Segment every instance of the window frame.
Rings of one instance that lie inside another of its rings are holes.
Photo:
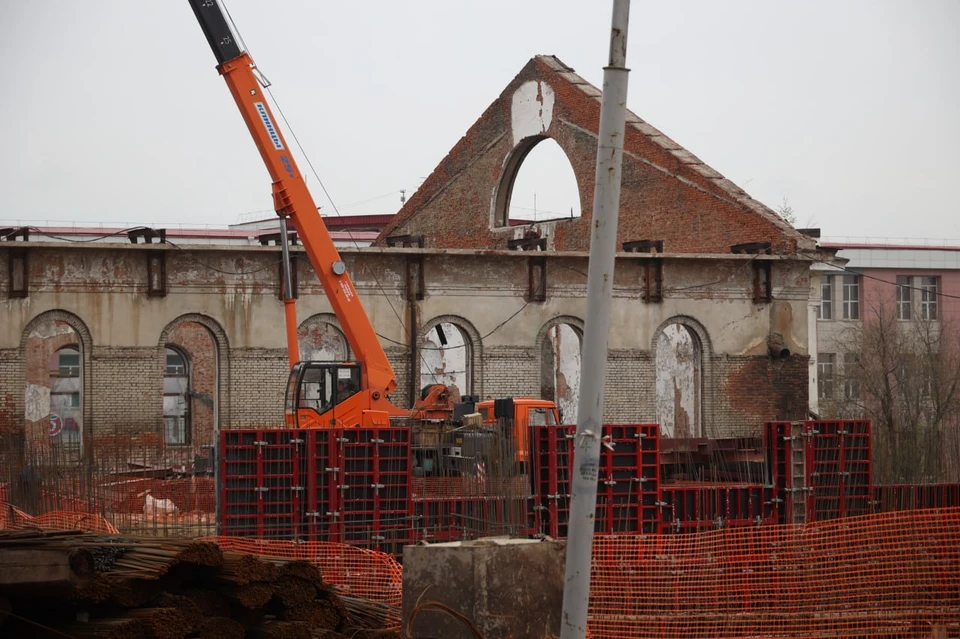
[[[183,415],[173,414],[168,414],[166,408],[166,401],[163,402],[162,411],[164,445],[177,447],[188,446],[192,445],[192,408],[191,404],[192,388],[192,366],[186,351],[174,345],[165,345],[163,380],[163,398],[170,397],[183,397],[185,407]],[[167,392],[166,383],[167,378],[178,379],[187,379],[183,392]],[[175,439],[171,438],[170,420],[182,420],[182,429],[179,423],[175,425],[175,429],[182,432],[182,437]],[[180,371],[171,371],[170,362],[171,352],[181,358]]]
[[[860,378],[854,373],[859,364],[859,357],[857,353],[844,353],[843,362],[844,394],[844,399],[855,401],[859,401],[861,392]]]
[[[898,275],[895,282],[896,290],[895,294],[896,306],[896,316],[899,321],[911,321],[913,318],[912,308],[913,276],[904,276]]]
[[[843,320],[860,320],[860,297],[861,293],[860,280],[860,276],[855,274],[842,275],[841,284],[842,297],[841,312]]]
[[[836,355],[835,353],[818,353],[817,358],[817,367],[818,399],[834,399],[835,393]]]
[[[829,321],[833,319],[833,285],[834,275],[821,275],[820,284],[820,303],[818,307],[817,318],[819,320]],[[824,294],[825,288],[827,292],[826,297]]]
[[[920,318],[927,321],[939,321],[939,316],[938,300],[940,293],[940,280],[939,276],[917,276],[920,298],[919,302]]]
[[[83,412],[83,357],[79,344],[67,344],[57,349],[52,356],[56,358],[56,367],[50,365],[49,376],[51,414],[56,414],[60,417],[62,425],[60,433],[56,435],[58,443],[63,446],[82,447],[83,434],[82,430]],[[77,379],[76,389],[68,391],[57,390],[57,383],[53,380],[68,380]],[[76,409],[75,414],[60,414],[60,407],[66,405],[70,409]],[[64,354],[76,359],[76,364],[63,365]],[[56,397],[70,397],[67,403],[56,401]],[[76,418],[80,420],[79,425]]]

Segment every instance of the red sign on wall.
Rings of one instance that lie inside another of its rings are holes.
[[[50,422],[49,429],[49,436],[54,437],[60,434],[63,426],[61,418],[55,414],[51,414],[49,417]]]

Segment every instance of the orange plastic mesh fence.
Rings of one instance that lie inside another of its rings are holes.
[[[392,555],[338,543],[318,542],[297,543],[292,541],[272,540],[218,536],[203,538],[215,542],[223,548],[264,557],[309,561],[319,568],[325,580],[352,595],[397,607],[401,606],[402,590],[402,568]]]
[[[97,514],[84,512],[70,511],[52,511],[36,516],[32,516],[8,504],[3,504],[0,510],[0,530],[9,529],[13,530],[31,527],[61,531],[80,530],[86,532],[113,535],[119,534],[117,528],[105,518]]]
[[[85,532],[114,535],[119,534],[118,529],[105,518],[97,514],[81,512],[57,511],[52,511],[32,518],[27,524],[50,530],[81,530]]]
[[[897,637],[960,637],[960,508],[880,514],[812,524],[730,529],[686,535],[638,536],[595,536],[589,626],[595,639],[674,638]]]

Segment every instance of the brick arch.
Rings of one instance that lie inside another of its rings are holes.
[[[509,207],[512,197],[514,185],[525,160],[537,145],[546,140],[551,140],[557,144],[563,152],[571,168],[577,183],[577,191],[580,198],[581,218],[588,213],[583,206],[583,191],[581,185],[586,183],[587,176],[580,175],[570,158],[572,149],[568,148],[569,142],[566,136],[554,136],[548,130],[545,134],[529,136],[522,139],[505,155],[499,175],[495,182],[491,199],[490,226],[494,228],[509,227]]]
[[[569,315],[561,315],[553,318],[545,322],[540,329],[536,337],[535,346],[540,347],[547,336],[547,332],[556,325],[565,324],[572,326],[578,333],[582,340],[584,329],[584,321],[578,317]]]
[[[44,323],[50,321],[60,321],[70,326],[77,335],[82,364],[81,373],[81,382],[82,386],[81,395],[83,426],[83,450],[86,457],[93,449],[94,430],[92,393],[93,379],[92,354],[93,344],[92,335],[86,323],[76,314],[60,309],[55,309],[41,313],[28,322],[21,335],[20,348],[21,359],[23,370],[20,378],[24,389],[26,385],[26,368],[27,356],[26,349],[29,336]],[[44,366],[50,366],[47,361]]]
[[[700,397],[701,433],[694,436],[702,436],[710,431],[710,426],[713,422],[716,409],[713,399],[716,395],[715,390],[716,385],[713,362],[713,349],[709,334],[704,325],[694,318],[686,315],[677,315],[667,319],[660,324],[654,332],[651,343],[651,353],[654,364],[654,373],[651,391],[652,397],[657,398],[656,381],[657,377],[656,373],[657,345],[666,328],[674,324],[681,325],[691,332],[699,341],[700,349],[700,367],[701,372],[700,389]]]
[[[179,325],[186,322],[193,322],[201,325],[206,328],[214,343],[214,349],[217,359],[215,370],[216,374],[217,400],[214,422],[217,431],[230,423],[230,370],[229,341],[226,333],[222,326],[214,319],[206,315],[197,313],[190,313],[179,316],[167,324],[161,332],[157,347],[158,357],[168,345],[171,332]]]
[[[338,319],[335,314],[329,313],[317,313],[308,317],[301,322],[298,327],[298,344],[300,337],[300,331],[304,330],[310,322],[319,322],[328,324],[334,327],[340,334],[343,339],[346,346],[346,358],[349,362],[353,357],[353,352],[349,342]]]
[[[470,349],[470,386],[471,394],[482,396],[482,370],[483,356],[481,335],[474,325],[467,319],[456,315],[442,315],[433,318],[424,323],[418,335],[417,353],[421,355],[417,358],[416,369],[416,378],[418,385],[423,373],[422,367],[424,362],[422,355],[426,335],[439,324],[448,323],[456,325],[466,336],[466,340]],[[462,393],[467,393],[467,389],[460,389]]]

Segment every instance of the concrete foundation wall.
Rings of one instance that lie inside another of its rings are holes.
[[[194,392],[214,400],[209,419],[217,428],[280,425],[288,364],[282,306],[277,294],[279,250],[274,247],[193,247],[184,251],[122,244],[76,245],[28,242],[28,297],[10,299],[6,285],[0,291],[0,428],[23,428],[31,334],[48,321],[63,322],[73,330],[82,355],[84,426],[88,434],[157,431],[162,427],[163,346],[175,344],[186,350],[194,370]],[[612,422],[657,421],[655,341],[670,323],[681,323],[696,335],[702,347],[702,377],[699,387],[703,434],[714,436],[755,432],[764,420],[802,418],[806,410],[809,276],[808,263],[797,258],[720,255],[662,256],[664,300],[656,304],[643,301],[644,256],[624,254],[617,260],[605,420]],[[472,391],[483,398],[511,395],[540,396],[545,377],[543,349],[549,327],[563,322],[579,330],[585,313],[586,254],[397,249],[344,250],[346,264],[397,374],[396,404],[407,407],[422,378],[422,349],[411,357],[409,319],[415,310],[419,348],[426,346],[425,334],[439,323],[454,323],[468,345]],[[301,323],[328,322],[335,332],[330,306],[308,262],[298,258],[299,297],[297,311]],[[147,252],[161,249],[166,255],[167,295],[147,296]],[[753,270],[762,260],[772,263],[773,302],[756,303],[753,298]],[[407,300],[406,263],[422,259],[424,266],[423,300]],[[530,300],[528,264],[546,260],[545,301]],[[768,353],[770,334],[777,334],[792,354],[785,360],[773,360]],[[214,427],[198,426],[197,446],[211,443]],[[0,282],[7,282],[8,249],[0,245]],[[303,331],[304,347],[316,347],[316,332]]]
[[[565,542],[490,538],[473,541],[406,547],[404,553],[402,620],[405,627],[414,613],[417,602],[434,601],[444,604],[466,616],[486,639],[547,639],[560,637],[565,561]],[[411,627],[414,636],[450,639],[469,639],[476,635],[449,614],[426,609],[417,613]]]

